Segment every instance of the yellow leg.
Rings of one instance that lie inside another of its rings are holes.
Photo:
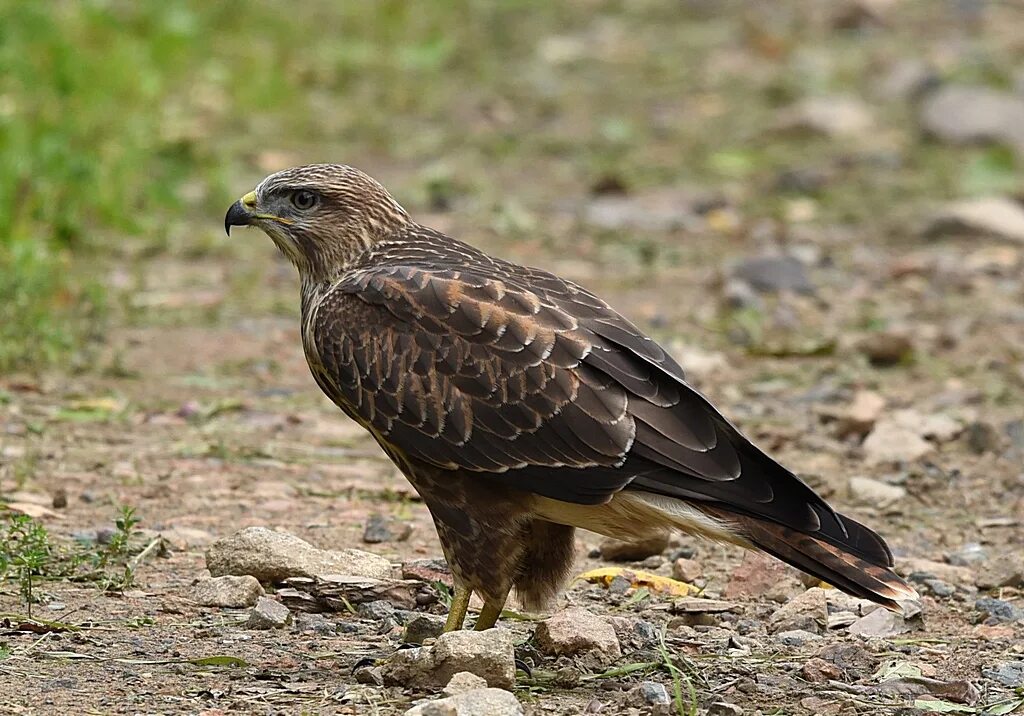
[[[480,631],[491,628],[495,625],[498,620],[503,609],[505,600],[499,602],[485,601],[474,627],[475,630]]]
[[[458,630],[462,628],[467,613],[472,590],[466,587],[456,586],[449,613],[443,631],[448,632]]]

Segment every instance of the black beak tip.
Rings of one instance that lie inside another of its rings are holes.
[[[232,226],[246,226],[252,223],[252,216],[240,200],[233,203],[226,213],[224,224],[226,233],[230,236],[230,230]]]

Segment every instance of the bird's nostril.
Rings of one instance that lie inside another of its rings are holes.
[[[256,203],[256,195],[255,191],[246,194],[241,200],[242,204],[249,208],[255,207]]]

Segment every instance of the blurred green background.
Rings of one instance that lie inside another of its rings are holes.
[[[304,161],[348,161],[382,177],[412,212],[441,214],[455,206],[468,226],[484,227],[478,242],[530,246],[578,250],[619,267],[622,251],[636,253],[638,263],[681,260],[676,240],[653,239],[640,230],[613,239],[629,246],[605,253],[601,230],[559,220],[564,200],[683,183],[722,191],[737,219],[722,218],[735,247],[749,245],[756,219],[803,220],[810,205],[815,223],[848,225],[898,241],[929,201],[1021,190],[1021,155],[1003,142],[961,145],[929,141],[915,120],[914,88],[888,91],[878,83],[921,62],[936,82],[968,82],[1011,92],[1022,83],[1022,13],[1010,3],[902,2],[873,15],[870,3],[786,2],[569,2],[454,0],[439,2],[160,2],[0,0],[0,371],[87,367],[111,324],[133,320],[133,269],[164,255],[194,262],[239,260],[241,249],[217,235],[224,208],[267,172]],[[861,134],[774,131],[784,109],[805,98],[852,96],[872,110],[877,129]],[[827,182],[778,180],[809,166],[827,173]]]

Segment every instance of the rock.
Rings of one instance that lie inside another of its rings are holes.
[[[883,608],[879,608],[857,620],[846,629],[848,633],[855,636],[870,637],[890,637],[910,631],[911,627],[902,616]]]
[[[984,563],[976,577],[975,584],[979,589],[993,589],[1009,587],[1016,588],[1024,587],[1024,556],[1010,553],[1004,553]]]
[[[823,638],[817,634],[799,629],[794,630],[789,630],[777,633],[776,638],[779,642],[787,646],[799,647],[807,644],[813,641],[819,641]]]
[[[680,558],[673,561],[672,568],[672,578],[688,583],[691,583],[702,576],[702,566],[700,562],[690,559]]]
[[[906,490],[902,487],[885,483],[874,479],[859,476],[850,478],[849,483],[850,498],[856,503],[870,505],[883,508],[899,502],[906,497]]]
[[[665,686],[659,682],[649,681],[643,681],[635,690],[643,703],[649,706],[666,706],[670,704],[670,698]]]
[[[880,695],[900,697],[904,699],[923,696],[936,697],[944,701],[966,704],[974,704],[980,696],[978,690],[970,683],[966,681],[946,681],[920,676],[909,676],[889,679],[883,681],[875,687],[874,691]]]
[[[870,364],[876,367],[889,367],[905,363],[913,358],[914,347],[909,337],[900,333],[883,331],[872,333],[861,340],[856,346],[859,351],[867,357]]]
[[[931,217],[924,231],[925,237],[932,238],[952,236],[957,237],[969,237],[992,238],[1024,244],[1024,207],[1019,202],[1003,197],[994,196],[956,201],[942,208]]]
[[[707,711],[707,716],[740,716],[744,713],[743,708],[735,704],[723,701],[717,701],[710,704]]]
[[[826,627],[828,619],[827,604],[825,590],[819,587],[814,587],[806,591],[784,604],[772,614],[768,622],[768,630],[772,633],[794,630],[802,630],[818,634]]]
[[[988,554],[983,545],[975,542],[964,543],[957,551],[948,554],[946,557],[949,564],[962,567],[970,567],[982,564],[988,559]]]
[[[924,414],[912,409],[894,410],[887,418],[897,424],[914,431],[921,437],[939,443],[948,442],[958,437],[963,431],[963,426],[958,420],[944,413],[934,413]]]
[[[996,428],[991,423],[980,421],[974,421],[968,425],[965,432],[966,442],[969,450],[976,455],[980,455],[991,452],[995,452],[1001,447],[1001,438]]]
[[[999,599],[984,597],[975,601],[975,610],[980,613],[985,624],[990,625],[1001,623],[1009,623],[1024,620],[1024,610],[1007,601]]]
[[[377,601],[387,602],[398,608],[413,609],[419,606],[435,603],[437,599],[436,591],[431,587],[415,580],[381,579],[346,575],[328,574],[317,578],[293,577],[283,581],[286,587],[277,589],[278,597],[294,608],[310,611],[344,611],[355,605],[362,605]]]
[[[375,600],[359,604],[357,610],[357,614],[364,619],[381,622],[394,618],[396,613],[396,608],[390,601],[384,600]]]
[[[684,597],[673,601],[670,610],[674,614],[703,613],[712,613],[735,612],[740,611],[740,605],[732,602],[725,601],[706,598],[692,597]]]
[[[279,582],[291,577],[315,577],[325,575],[347,575],[387,580],[391,575],[391,566],[388,559],[362,551],[349,549],[335,551],[321,550],[293,535],[260,527],[250,527],[211,544],[206,553],[207,567],[213,576],[232,575],[250,575],[262,582]]]
[[[391,541],[393,537],[387,518],[378,513],[370,515],[365,526],[362,538],[365,543],[378,543]]]
[[[953,585],[938,579],[925,579],[921,582],[926,588],[929,593],[938,598],[947,598],[951,597],[956,593],[956,589]]]
[[[620,649],[631,650],[647,649],[655,647],[658,643],[659,637],[658,631],[652,623],[635,617],[617,616],[611,616],[607,618],[614,629],[620,645]]]
[[[522,716],[524,712],[516,697],[509,692],[498,688],[481,688],[468,691],[452,696],[417,705],[405,712],[405,716]]]
[[[902,571],[907,574],[916,575],[922,578],[927,577],[934,577],[958,585],[968,585],[973,583],[974,577],[974,572],[966,567],[929,560],[916,558],[911,558],[901,562]]]
[[[428,583],[439,582],[450,588],[453,586],[452,574],[448,565],[443,559],[419,559],[404,562],[401,567],[403,579],[413,579]]]
[[[888,463],[902,463],[915,461],[931,453],[934,449],[933,445],[919,436],[917,432],[893,420],[881,419],[862,444],[868,464],[873,465]]]
[[[245,625],[247,629],[257,629],[261,630],[283,628],[291,622],[293,616],[286,606],[272,599],[260,596],[252,609]]]
[[[357,683],[380,687],[383,686],[383,679],[380,668],[366,665],[357,667],[354,671],[353,674]]]
[[[840,643],[827,646],[818,652],[817,657],[836,666],[848,681],[855,681],[864,678],[874,673],[878,667],[880,661],[862,645],[854,643]]]
[[[553,656],[588,654],[597,657],[598,662],[612,662],[621,655],[620,645],[613,626],[609,621],[584,609],[574,607],[565,610],[540,623],[534,633],[534,641],[543,653]]]
[[[448,697],[458,695],[470,691],[478,689],[487,688],[487,684],[486,680],[470,672],[464,672],[454,674],[442,691],[443,695]]]
[[[1003,663],[993,667],[987,667],[982,669],[982,675],[987,678],[992,679],[1007,687],[1014,688],[1024,687],[1024,661],[1012,661]]]
[[[596,197],[584,206],[582,218],[584,222],[602,230],[619,231],[628,229],[646,231],[668,231],[699,228],[705,223],[701,213],[721,201],[703,190],[693,191],[672,187],[664,187],[633,194],[609,194]]]
[[[862,136],[874,127],[874,120],[868,107],[861,101],[851,96],[838,96],[807,98],[783,110],[774,127],[776,131],[816,134],[834,138]]]
[[[455,673],[466,671],[484,679],[490,687],[511,688],[515,680],[515,665],[512,639],[509,633],[501,629],[494,628],[483,631],[457,631],[441,634],[433,646],[398,650],[381,667],[385,685],[418,688],[438,688],[448,683]]]
[[[969,144],[987,142],[1003,143],[1015,148],[1019,152],[1024,152],[1024,99],[1011,93],[980,86],[950,85],[932,92],[924,98],[920,107],[919,121],[926,133],[940,140],[955,144]]]
[[[938,86],[940,80],[938,76],[930,66],[920,60],[914,59],[909,59],[898,62],[891,67],[889,71],[880,81],[877,88],[880,95],[887,99],[898,100],[915,100]]]
[[[254,577],[248,575],[238,576],[227,575],[213,578],[200,579],[192,588],[191,597],[194,601],[203,606],[237,608],[253,606],[265,592],[259,581]]]
[[[801,674],[809,683],[825,683],[831,680],[837,680],[841,678],[842,672],[837,666],[818,657],[813,657],[806,661],[801,669]]]
[[[786,255],[768,255],[743,260],[734,266],[731,273],[734,278],[744,282],[760,293],[792,292],[812,295],[815,289],[807,274],[804,264],[794,256]]]
[[[602,559],[618,562],[640,561],[648,557],[661,554],[668,546],[668,533],[662,533],[647,539],[630,542],[607,538],[600,543],[600,550]]]
[[[429,614],[418,614],[407,622],[402,637],[403,643],[422,644],[428,639],[437,638],[442,633],[446,620],[442,617]]]
[[[336,624],[319,614],[304,613],[300,612],[295,615],[294,622],[294,629],[301,633],[312,633],[325,636],[329,635],[333,635],[337,633],[337,628]]]
[[[850,435],[864,436],[869,433],[881,415],[886,405],[885,399],[876,392],[865,390],[860,390],[855,395],[852,401],[847,408],[836,415],[837,433],[841,439]]]
[[[793,569],[781,562],[765,555],[753,552],[746,552],[740,565],[733,570],[722,594],[727,599],[735,599],[743,597],[767,597],[773,601],[782,602],[803,589]]]

